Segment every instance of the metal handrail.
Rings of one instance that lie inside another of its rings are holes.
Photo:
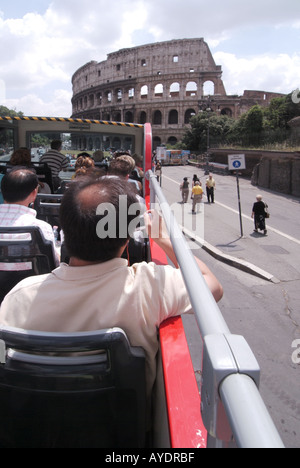
[[[150,199],[151,207],[155,207],[157,198],[187,290],[198,326],[204,343],[202,398],[201,408],[203,421],[208,432],[208,446],[213,447],[227,446],[233,438],[238,447],[273,448],[284,448],[283,443],[258,390],[260,369],[251,350],[243,338],[231,334],[220,310],[208,287],[193,255],[178,225],[176,220],[155,176],[152,171],[147,171],[147,177],[150,182]],[[220,410],[221,405],[225,411]]]

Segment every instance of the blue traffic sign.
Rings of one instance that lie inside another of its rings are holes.
[[[233,155],[228,155],[228,169],[231,170],[235,171],[238,170],[242,170],[246,169],[246,165],[245,154],[237,154]]]

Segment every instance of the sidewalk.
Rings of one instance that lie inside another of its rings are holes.
[[[300,225],[299,216],[300,200],[295,198],[255,187],[247,180],[240,180],[243,217],[243,237],[241,234],[235,177],[215,176],[217,187],[216,195],[214,204],[208,204],[205,194],[201,206],[201,213],[193,215],[191,199],[184,205],[180,202],[181,196],[179,189],[180,182],[184,176],[193,177],[194,168],[169,167],[165,169],[162,187],[165,195],[178,223],[187,237],[193,240],[206,251],[217,259],[246,272],[274,283],[300,280]],[[267,220],[267,236],[254,232],[254,223],[250,216],[252,207],[258,191],[263,195],[264,199],[268,202],[271,213],[271,218]],[[206,177],[200,174],[203,185]]]
[[[248,216],[243,216],[243,238],[241,234],[239,215],[230,210],[226,210],[222,204],[216,201],[214,205],[209,205],[205,202],[203,203],[204,213],[204,234],[199,236],[197,231],[190,229],[189,222],[183,227],[178,218],[177,220],[181,226],[184,233],[187,237],[193,240],[213,257],[234,267],[274,283],[278,283],[282,281],[291,281],[300,279],[299,252],[300,246],[300,242],[292,238],[286,237],[271,227],[267,226],[268,232],[266,236],[262,234],[253,232],[253,221]]]

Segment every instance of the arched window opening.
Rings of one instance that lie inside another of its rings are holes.
[[[214,83],[211,81],[206,81],[203,86],[203,95],[205,96],[214,95],[214,91],[215,87]]]
[[[117,92],[117,101],[121,101],[122,100],[122,96],[123,94],[121,89],[118,89]]]
[[[153,140],[153,147],[154,151],[157,147],[161,146],[161,138],[159,137],[154,137]]]
[[[156,110],[154,113],[153,120],[153,125],[161,125],[162,123],[162,114],[160,110]]]
[[[107,98],[107,102],[109,102],[109,104],[112,100],[112,92],[111,91],[107,91],[106,96]]]
[[[145,124],[147,121],[147,115],[145,111],[142,111],[140,114],[139,123],[141,124]]]
[[[97,103],[97,105],[101,106],[102,104],[102,93],[98,93],[96,97]]]
[[[169,117],[168,122],[170,125],[174,124],[178,124],[178,111],[176,110],[171,110],[169,114]]]
[[[175,146],[178,141],[176,137],[172,136],[168,138],[168,142],[166,142],[170,145]]]
[[[188,82],[186,88],[186,96],[188,96],[192,97],[197,96],[198,86],[197,88],[197,84],[198,83],[190,81],[192,82]]]
[[[188,109],[185,113],[184,123],[187,124],[191,123],[190,122],[190,120],[194,115],[195,117],[196,113],[194,109]]]
[[[232,117],[232,113],[233,114],[231,109],[229,108],[225,108],[221,110],[221,115],[225,115],[229,117]]]
[[[141,91],[141,98],[147,98],[148,96],[148,87],[149,86],[146,85],[142,86]]]
[[[175,82],[171,84],[170,89],[170,97],[179,97],[180,88],[180,84],[176,82]]]
[[[129,123],[133,123],[134,118],[133,117],[133,113],[131,111],[127,111],[125,114],[125,122]]]
[[[135,98],[134,97],[135,93],[135,89],[134,88],[130,88],[128,91],[128,95],[129,99]]]
[[[121,112],[115,112],[113,115],[113,120],[117,122],[121,122],[122,118],[121,116]]]
[[[157,84],[155,87],[154,92],[154,96],[157,97],[162,97],[163,95],[163,85],[161,84]]]

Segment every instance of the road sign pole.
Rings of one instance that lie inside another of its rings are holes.
[[[240,223],[241,237],[243,237],[244,236],[243,231],[242,212],[241,207],[240,187],[239,182],[239,175],[238,171],[236,171],[237,187],[238,198],[239,210]]]
[[[241,237],[244,237],[243,230],[242,214],[241,205],[240,189],[239,180],[239,170],[243,170],[246,169],[246,161],[245,154],[236,154],[232,155],[228,155],[228,169],[234,171],[236,171],[237,187],[238,199],[239,211],[240,223]]]

